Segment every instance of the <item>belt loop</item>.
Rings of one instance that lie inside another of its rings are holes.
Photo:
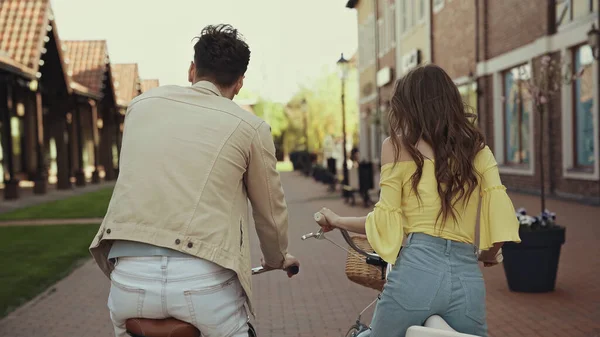
[[[407,245],[410,244],[411,241],[414,233],[409,233],[408,237],[407,238]]]
[[[446,247],[445,254],[446,256],[450,255],[451,248],[452,242],[451,240],[445,240],[446,242]]]
[[[168,259],[168,257],[166,256],[162,256],[161,263],[161,269],[167,269]]]

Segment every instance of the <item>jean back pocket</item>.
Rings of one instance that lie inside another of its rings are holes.
[[[406,310],[411,311],[426,311],[430,310],[433,302],[437,295],[442,283],[443,277],[443,273],[425,268],[405,261],[399,260],[398,268],[389,275],[387,283],[384,290],[401,306]]]

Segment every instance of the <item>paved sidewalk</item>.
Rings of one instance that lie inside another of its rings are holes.
[[[290,280],[281,271],[254,276],[254,282],[257,317],[256,325],[260,336],[285,337],[312,337],[343,336],[360,311],[375,298],[376,292],[359,286],[347,280],[344,271],[346,252],[324,241],[301,241],[299,236],[317,229],[311,215],[323,205],[345,215],[364,215],[369,211],[359,206],[351,208],[326,191],[327,187],[293,173],[284,173],[282,177],[290,211],[290,252],[298,257],[302,263],[301,274]],[[488,318],[491,336],[600,337],[600,263],[599,226],[600,208],[550,200],[547,207],[557,213],[560,221],[567,227],[567,243],[563,246],[556,292],[547,294],[521,294],[508,292],[502,267],[484,269],[487,286]],[[14,337],[47,336],[73,336],[102,337],[111,336],[112,330],[106,308],[109,283],[91,261],[51,288],[46,294],[16,311],[0,322],[0,336]],[[538,198],[513,194],[515,207],[524,206],[531,211],[538,208]],[[252,235],[252,261],[256,266],[259,262],[258,240]],[[342,239],[334,232],[330,237],[341,243]],[[369,320],[372,309],[363,318]]]

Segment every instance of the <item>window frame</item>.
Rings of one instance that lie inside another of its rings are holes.
[[[502,97],[504,97],[502,104],[502,136],[504,145],[503,149],[504,165],[510,167],[527,169],[533,161],[531,147],[531,143],[529,145],[527,149],[523,146],[523,134],[522,129],[524,112],[527,104],[531,105],[531,102],[525,102],[523,92],[525,89],[522,82],[518,81],[518,99],[519,103],[517,112],[518,118],[518,142],[519,162],[514,162],[508,155],[507,122],[507,102],[506,81],[506,75],[513,72],[516,68],[520,72],[521,68],[527,66],[531,74],[531,63],[524,63],[505,70],[501,72],[502,84]],[[525,150],[529,152],[529,163],[525,163],[523,153]],[[529,124],[531,124],[533,119],[533,112],[530,105],[530,117]],[[530,142],[535,142],[532,136],[531,128],[527,128],[530,130]]]
[[[595,0],[587,0],[588,6],[587,14],[576,18],[574,16],[574,5],[573,7],[574,0],[564,0],[566,3],[565,7],[562,13],[558,14],[558,8],[559,4],[557,0],[555,3],[555,9],[554,7],[555,15],[555,27],[562,27],[567,26],[572,23],[577,21],[594,12],[595,8]]]
[[[445,0],[434,0],[432,1],[433,7],[433,13],[435,14],[439,12],[444,8],[445,4]]]
[[[595,162],[590,165],[580,165],[578,162],[578,149],[577,149],[579,137],[578,138],[579,133],[577,129],[577,112],[576,86],[573,80],[571,87],[571,107],[572,129],[572,143],[573,156],[571,165],[573,170],[584,172],[593,173],[594,167]],[[570,51],[573,62],[571,62],[571,70],[574,75],[579,71],[576,67],[576,63],[577,53],[581,48],[588,44],[580,44],[570,49]],[[588,69],[589,72],[593,69]]]

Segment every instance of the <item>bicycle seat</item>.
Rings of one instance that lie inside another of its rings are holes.
[[[130,318],[126,322],[126,329],[128,333],[135,337],[200,337],[200,331],[193,325],[173,318],[159,319]]]
[[[435,329],[437,328],[431,328],[420,326],[412,326],[406,331],[405,337],[478,337],[478,336],[445,330]]]

